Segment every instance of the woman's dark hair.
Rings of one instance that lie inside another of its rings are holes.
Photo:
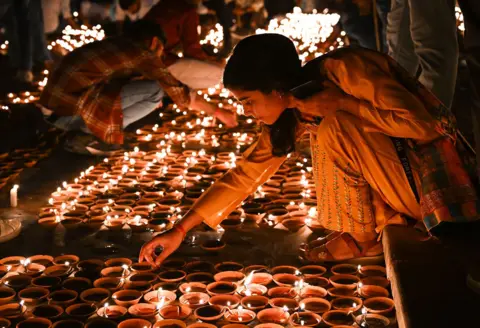
[[[147,20],[138,20],[138,21],[131,23],[129,27],[124,31],[123,35],[131,39],[136,42],[142,42],[150,40],[156,37],[164,44],[166,44],[166,37],[164,32],[162,28],[157,24],[151,21]]]
[[[224,70],[223,81],[226,88],[248,91],[259,91],[266,94],[276,91],[280,93],[285,93],[303,82],[301,62],[294,44],[289,38],[279,34],[271,34],[267,33],[248,37],[239,42],[235,48]],[[283,156],[295,150],[296,128],[297,124],[296,109],[286,109],[280,116],[275,123],[269,126],[271,133],[271,140],[273,148],[272,155],[277,156]]]

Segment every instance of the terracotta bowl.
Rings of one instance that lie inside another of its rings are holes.
[[[297,296],[297,292],[291,287],[275,287],[268,290],[268,296],[271,298],[279,297],[290,298],[294,298]]]
[[[100,272],[101,276],[106,277],[115,277],[120,278],[120,277],[128,275],[129,273],[128,269],[126,270],[121,266],[113,266],[102,269]]]
[[[28,264],[23,273],[27,275],[32,277],[36,277],[42,274],[45,270],[45,266],[35,263],[32,263]]]
[[[289,318],[289,313],[279,308],[268,308],[270,309],[265,309],[260,311],[257,316],[258,320],[262,323],[272,323],[281,324],[283,325],[287,323]]]
[[[1,265],[10,266],[12,267],[12,270],[14,270],[21,265],[21,262],[25,260],[25,257],[21,256],[10,256],[2,259],[0,259],[0,263]]]
[[[64,290],[59,290],[55,291],[48,296],[48,300],[49,304],[55,305],[59,305],[63,307],[64,307],[68,306],[72,304],[76,301],[78,297],[78,293],[77,292],[73,290],[63,289]]]
[[[355,289],[360,281],[361,280],[357,276],[345,274],[338,274],[331,277],[330,278],[330,283],[331,283],[333,287],[342,287],[351,289]]]
[[[187,264],[184,260],[180,259],[170,259],[166,260],[162,263],[161,268],[167,270],[182,270],[185,266]]]
[[[70,266],[75,266],[80,260],[80,258],[78,256],[74,255],[62,255],[54,258],[53,263],[56,265],[65,265],[67,261],[68,262]]]
[[[148,303],[156,305],[160,304],[167,305],[175,301],[176,299],[176,294],[170,291],[164,290],[154,290],[149,292],[144,295],[144,300]]]
[[[331,304],[334,309],[337,310],[341,310],[349,312],[356,312],[361,309],[363,305],[363,301],[360,298],[356,297],[340,297],[332,300]]]
[[[39,305],[35,307],[32,311],[32,315],[36,317],[40,317],[45,318],[52,320],[56,320],[57,319],[62,315],[64,311],[63,308],[57,305],[50,305],[44,304],[46,305]]]
[[[87,271],[100,272],[105,266],[104,262],[102,260],[94,259],[90,259],[88,260],[84,260],[77,263],[77,268],[82,271]]]
[[[378,297],[387,297],[390,295],[389,294],[388,290],[382,287],[373,285],[363,285],[362,283],[361,287],[359,284],[358,292],[360,296],[365,298]]]
[[[256,311],[263,309],[269,304],[269,300],[267,297],[263,296],[249,296],[242,298],[241,303],[241,304],[244,308],[249,310]]]
[[[390,282],[387,278],[380,276],[370,276],[362,279],[361,279],[360,283],[361,281],[362,286],[369,285],[379,286],[384,288],[388,288],[390,286]]]
[[[244,268],[245,267],[241,264],[237,262],[228,261],[226,262],[222,262],[216,265],[215,264],[215,269],[217,272],[230,271],[242,271]]]
[[[34,305],[42,302],[47,298],[50,293],[48,289],[41,287],[31,287],[20,290],[18,293],[18,297],[19,299],[24,301],[26,305]]]
[[[83,328],[84,326],[84,324],[80,321],[72,319],[65,319],[67,320],[62,320],[58,321],[53,324],[52,328]]]
[[[153,328],[170,327],[168,328],[185,328],[187,327],[185,323],[183,321],[179,320],[172,319],[169,319],[156,322]]]
[[[126,307],[115,305],[109,305],[106,307],[104,306],[99,308],[96,313],[99,317],[106,318],[113,320],[122,320],[122,318],[124,318],[128,311]]]
[[[304,283],[311,286],[323,287],[324,288],[328,287],[330,283],[330,280],[324,277],[318,276],[309,276],[304,278]]]
[[[300,297],[303,298],[309,298],[314,297],[321,298],[325,298],[328,294],[327,290],[325,288],[316,286],[309,286],[301,288]]]
[[[301,301],[300,305],[302,309],[311,312],[319,314],[323,314],[331,309],[331,305],[329,301],[323,298],[313,297],[311,298],[307,298]]]
[[[66,308],[65,313],[66,311],[67,315],[75,319],[78,319],[82,321],[86,320],[86,319],[98,311],[96,306],[92,304],[81,303],[79,304],[75,304],[70,306]]]
[[[245,275],[241,272],[237,271],[225,271],[215,274],[214,277],[215,281],[224,281],[231,282],[239,284],[245,279]]]
[[[106,318],[95,318],[86,323],[85,328],[117,328],[117,324],[116,322]]]
[[[277,266],[272,268],[271,271],[273,275],[282,273],[287,274],[295,274],[298,270],[296,267],[283,265],[281,266]]]
[[[255,273],[267,273],[269,272],[269,268],[267,266],[263,265],[250,265],[244,269],[244,271],[246,274],[250,274],[253,270],[254,272]]]
[[[332,297],[337,297],[354,296],[355,294],[355,289],[351,289],[346,287],[333,287],[335,288],[330,288],[327,290],[328,294]]]
[[[211,297],[207,294],[198,292],[190,292],[192,293],[187,293],[181,296],[179,300],[180,304],[187,306],[192,309],[195,309],[199,307],[203,306],[209,302],[210,298]]]
[[[16,328],[33,328],[31,327],[40,328],[49,328],[52,326],[52,322],[49,320],[45,318],[32,318],[25,320],[17,324]]]
[[[204,241],[200,246],[203,250],[211,252],[217,252],[225,248],[226,245],[225,242],[224,242],[220,240],[206,240],[208,241]]]
[[[294,286],[296,282],[298,282],[302,279],[299,277],[294,275],[294,274],[283,273],[273,274],[273,281],[279,286]]]
[[[248,323],[254,320],[256,316],[255,312],[251,311],[252,310],[238,309],[232,309],[234,310],[227,311],[225,312],[224,317],[228,322],[233,323]]]
[[[159,313],[163,319],[170,319],[183,320],[187,318],[191,313],[193,311],[189,307],[181,305],[168,305],[160,309]]]
[[[151,284],[155,283],[157,280],[157,275],[151,272],[139,272],[137,273],[133,273],[128,279],[128,281],[133,282],[147,282]]]
[[[312,276],[323,276],[327,271],[328,270],[324,267],[319,265],[308,265],[300,268],[299,269],[299,270],[303,276],[307,277]]]
[[[358,270],[361,275],[361,276],[366,277],[375,276],[386,277],[387,273],[386,272],[386,268],[382,266],[376,265],[368,265],[364,266],[361,266],[359,270]]]
[[[50,290],[54,289],[60,285],[61,281],[62,280],[58,277],[42,276],[35,278],[31,281],[32,286],[41,287],[42,287],[46,288]]]
[[[188,326],[187,328],[215,328],[218,327],[212,324],[201,322],[197,322],[199,323],[195,323]]]
[[[218,295],[210,298],[209,303],[209,304],[214,305],[218,305],[223,307],[227,307],[231,309],[236,308],[240,303],[240,299],[238,296],[234,295]]]
[[[364,305],[368,312],[376,314],[382,314],[384,315],[389,313],[393,310],[395,305],[393,300],[389,298],[385,297],[374,297],[367,299],[364,301]]]
[[[13,320],[18,320],[24,316],[27,309],[26,305],[21,306],[17,303],[10,303],[8,304],[0,305],[0,318],[3,318]]]
[[[292,217],[294,218],[289,218],[282,221],[282,225],[289,231],[294,233],[298,231],[304,226],[305,226],[305,221],[303,218],[299,217]]]
[[[211,273],[215,271],[215,267],[211,262],[205,261],[194,261],[187,263],[184,268],[187,272],[191,273],[196,272],[209,272]]]
[[[11,289],[13,288],[5,287],[0,287],[0,305],[5,304],[10,302],[15,298],[16,294],[15,290]]]
[[[193,292],[206,292],[207,285],[201,283],[197,283],[193,282],[194,283],[184,283],[180,285],[179,289],[182,294]]]
[[[140,291],[134,290],[122,290],[115,292],[112,296],[112,298],[116,304],[125,307],[129,308],[128,307],[133,305],[138,304],[143,295]]]
[[[345,325],[350,326],[354,324],[354,317],[350,314],[344,311],[336,310],[332,310],[325,313],[324,313],[322,317],[325,324],[330,327],[338,325]]]
[[[282,328],[285,326],[281,325],[272,323],[266,323],[262,324],[259,324],[254,326],[254,328]]]
[[[139,272],[151,272],[155,269],[152,265],[147,262],[143,262],[141,263],[132,263],[130,267],[132,271]]]
[[[298,302],[296,300],[289,298],[273,298],[269,300],[269,303],[272,308],[280,308],[284,310],[288,310],[288,312],[293,312],[297,310],[298,310],[299,306]]]
[[[201,307],[200,307],[195,310],[194,313],[195,318],[200,320],[209,322],[216,321],[222,317],[223,317],[224,311],[224,307],[217,305],[206,305]]]
[[[73,272],[73,268],[72,266],[60,265],[55,265],[48,267],[44,272],[45,275],[51,277],[58,277],[62,279],[66,278],[68,276]]]
[[[389,319],[386,317],[382,315],[370,313],[369,313],[364,316],[365,315],[360,315],[356,317],[355,322],[356,320],[357,325],[361,326],[363,324],[362,323],[366,322],[368,327],[372,326],[373,327],[383,328],[389,327],[391,323]]]
[[[168,270],[170,271],[165,271],[160,273],[158,276],[160,280],[160,281],[169,282],[179,282],[183,280],[186,276],[186,272],[181,270]]]
[[[227,295],[232,295],[236,292],[237,288],[237,287],[234,283],[230,282],[215,282],[207,285],[207,291],[211,296],[229,294]]]
[[[158,310],[155,305],[146,303],[139,303],[129,307],[128,312],[132,317],[140,318],[145,319],[151,321],[155,319],[158,313]]]
[[[89,289],[92,285],[91,281],[87,278],[77,277],[73,277],[75,278],[69,278],[62,282],[62,288],[77,291],[75,292],[80,293],[85,290]]]
[[[257,284],[265,286],[269,285],[273,280],[273,278],[271,274],[262,272],[255,272],[254,274],[253,272],[251,283],[253,284]]]
[[[25,288],[29,285],[30,285],[32,281],[32,277],[27,275],[21,274],[17,275],[13,275],[3,278],[3,282],[5,285],[18,291]]]
[[[319,315],[315,313],[311,312],[297,312],[290,316],[289,321],[290,324],[295,327],[314,327],[318,326],[321,322],[323,318]]]
[[[178,291],[178,284],[174,282],[160,282],[153,285],[152,290],[157,290],[159,289],[169,291],[175,293]]]
[[[266,294],[268,290],[265,286],[251,283],[247,286],[243,286],[238,288],[237,292],[242,296],[262,295]]]
[[[147,293],[148,292],[152,289],[152,284],[148,282],[129,282],[127,281],[122,288],[130,290],[135,290],[139,291],[143,294]]]
[[[150,328],[153,326],[152,325],[149,321],[142,319],[127,319],[118,324],[118,328]]]
[[[121,267],[126,264],[129,268],[132,263],[132,262],[130,259],[126,258],[113,258],[106,261],[105,262],[105,266],[108,267],[117,267],[115,266]]]
[[[242,324],[228,324],[226,325],[225,325],[221,328],[249,328],[249,326]]]
[[[8,319],[4,318],[0,318],[0,327],[6,328],[10,328],[11,327],[11,323]]]
[[[338,265],[334,265],[331,269],[332,274],[336,275],[339,274],[345,274],[354,275],[358,273],[358,266],[351,264],[336,264]]]
[[[109,290],[104,288],[92,288],[82,292],[80,295],[80,298],[83,302],[91,304],[102,305],[109,299],[111,294]]]

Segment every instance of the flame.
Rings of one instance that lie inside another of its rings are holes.
[[[245,280],[244,285],[247,286],[250,284],[251,284],[251,283],[253,279],[254,271],[251,271],[250,273]]]

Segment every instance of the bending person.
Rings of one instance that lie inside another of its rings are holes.
[[[140,21],[133,24],[128,33],[123,36],[110,38],[92,43],[77,49],[65,56],[50,76],[39,102],[45,115],[49,117],[49,121],[63,130],[80,130],[99,139],[87,148],[98,154],[119,148],[111,145],[122,145],[124,141],[123,128],[147,115],[158,107],[165,93],[181,108],[189,108],[215,115],[228,126],[236,125],[235,114],[218,108],[207,102],[171,75],[161,60],[165,42],[162,30],[159,26],[147,21]],[[70,150],[75,151],[82,145],[69,145]]]
[[[407,225],[407,218],[422,222],[431,231],[446,222],[477,220],[476,194],[454,148],[455,130],[445,107],[386,55],[366,49],[345,48],[334,51],[311,61],[302,67],[293,43],[286,37],[274,33],[248,37],[238,44],[227,64],[224,74],[224,83],[243,105],[246,112],[264,123],[263,131],[256,142],[244,153],[244,159],[209,188],[172,230],[154,238],[143,246],[139,259],[159,264],[178,247],[188,231],[203,222],[214,228],[248,196],[277,171],[290,152],[294,151],[296,137],[305,132],[310,133],[313,168],[316,187],[318,220],[325,228],[336,231],[323,240],[313,241],[307,248],[306,257],[313,261],[376,261],[382,256],[383,250],[378,238],[386,225]],[[406,147],[405,151],[414,174],[406,173],[391,137],[407,139],[417,148]],[[421,191],[422,207],[415,197],[415,191]],[[163,247],[162,253],[157,257],[154,250]],[[413,177],[411,186],[407,176]],[[313,90],[316,83],[322,87]]]

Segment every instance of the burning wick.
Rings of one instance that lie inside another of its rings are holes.
[[[125,264],[123,265],[122,266],[123,270],[122,273],[122,277],[126,277],[128,275],[128,271],[126,270],[128,270],[128,266]]]
[[[109,303],[105,303],[104,306],[104,314],[107,319],[108,317],[107,311],[108,309]]]

